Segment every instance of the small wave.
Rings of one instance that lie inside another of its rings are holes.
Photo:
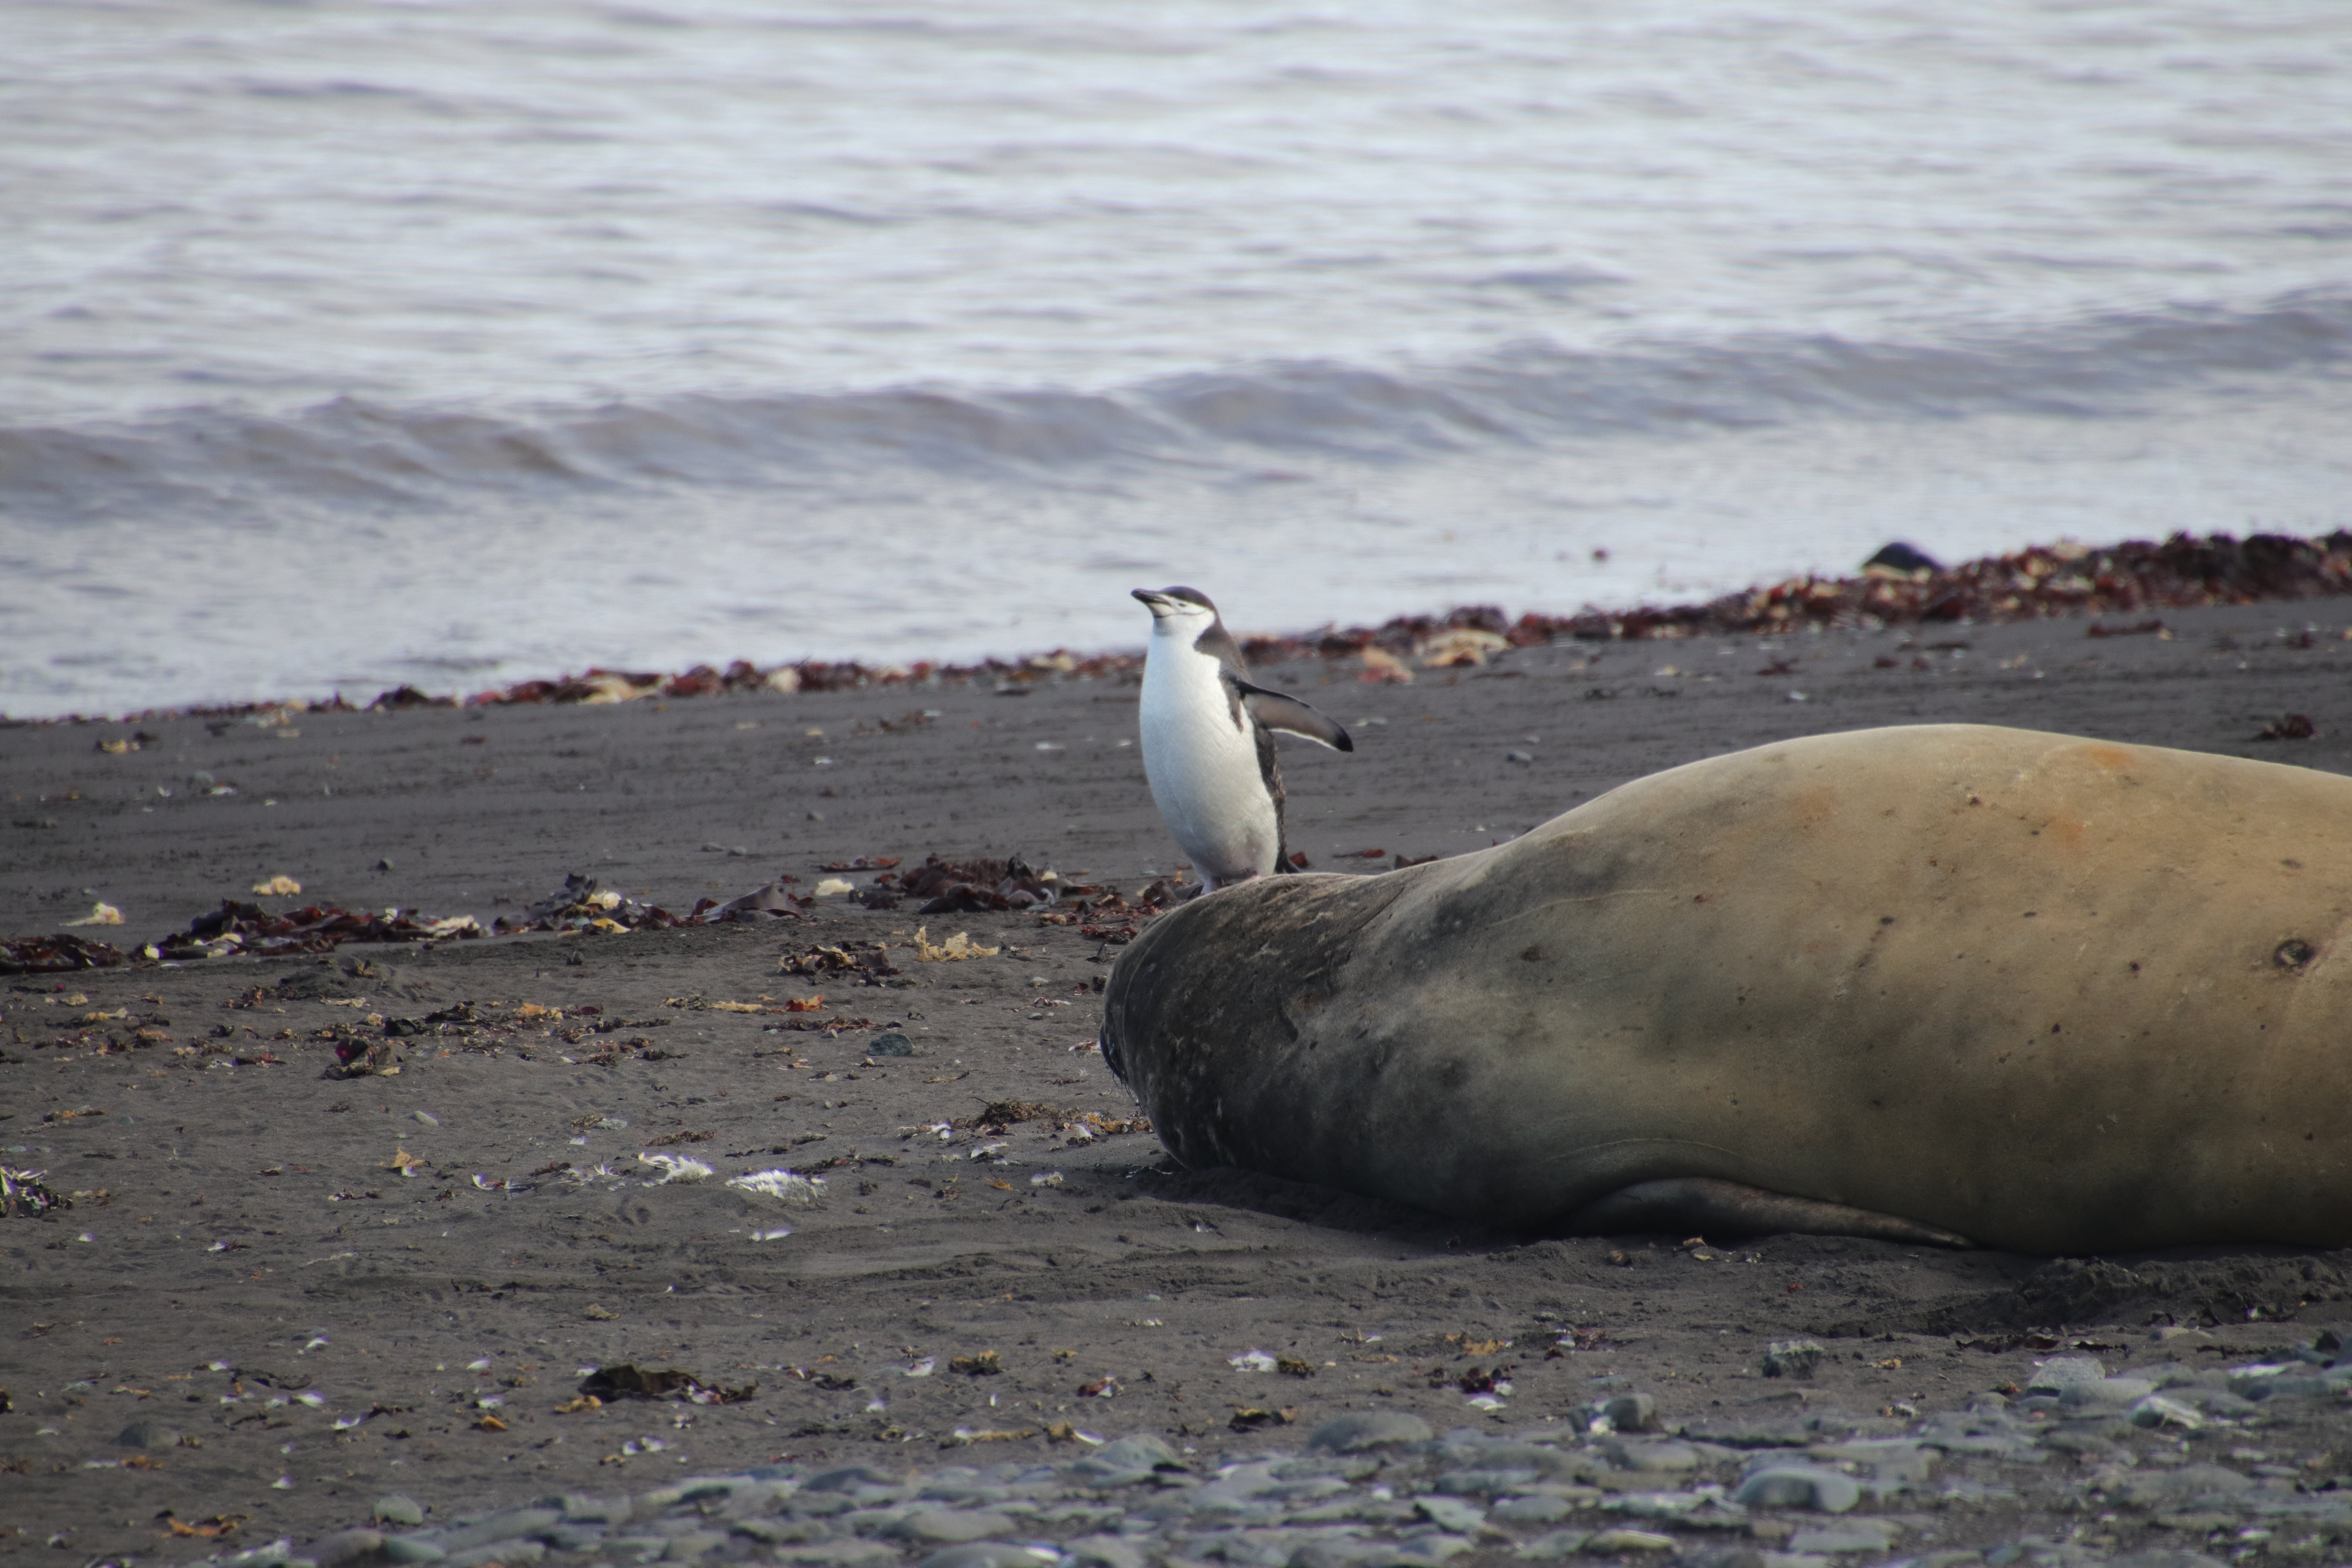
[[[1106,393],[911,387],[825,395],[700,395],[583,406],[494,411],[393,405],[349,397],[281,416],[233,407],[191,408],[126,424],[0,427],[0,506],[30,516],[118,515],[132,508],[240,508],[271,497],[343,505],[412,504],[482,489],[539,491],[649,484],[765,485],[887,464],[958,473],[1039,475],[1110,461],[1215,465],[1235,449],[1285,449],[1387,462],[1495,445],[1751,426],[1816,417],[1938,418],[1986,413],[2095,417],[2127,414],[2167,388],[2223,377],[2335,371],[2352,358],[2352,296],[2298,294],[2254,310],[2186,309],[2108,314],[2044,331],[1936,342],[1860,342],[1830,336],[1757,336],[1719,342],[1649,343],[1595,353],[1528,342],[1445,363],[1387,368],[1323,362],[1275,363],[1167,377]]]

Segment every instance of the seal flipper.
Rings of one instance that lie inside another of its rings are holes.
[[[1774,1234],[1842,1235],[1958,1248],[1972,1248],[1976,1244],[1958,1235],[1897,1216],[1819,1200],[1799,1197],[1719,1179],[1687,1177],[1639,1183],[1590,1203],[1569,1216],[1560,1230],[1565,1234],[1601,1235],[1640,1231],[1665,1231],[1738,1237]]]

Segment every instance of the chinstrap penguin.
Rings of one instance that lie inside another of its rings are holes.
[[[1284,793],[1272,731],[1286,731],[1342,752],[1353,752],[1352,740],[1342,727],[1302,700],[1250,683],[1245,661],[1208,597],[1193,588],[1132,591],[1155,618],[1139,710],[1143,754],[1151,794],[1180,849],[1189,857],[1206,890],[1289,868],[1284,828]]]

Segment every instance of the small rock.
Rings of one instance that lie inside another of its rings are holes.
[[[1769,1465],[1751,1473],[1734,1493],[1734,1500],[1747,1507],[1807,1508],[1839,1514],[1852,1510],[1860,1500],[1860,1488],[1854,1480],[1834,1471],[1801,1466]]]
[[[1531,764],[1535,760],[1533,754],[1525,751],[1513,749],[1506,752],[1506,761],[1512,763]]]
[[[502,1510],[475,1522],[448,1529],[439,1543],[454,1556],[470,1552],[474,1548],[512,1542],[562,1521],[562,1511],[556,1508],[528,1506]]]
[[[671,1538],[662,1555],[662,1561],[674,1563],[697,1561],[726,1543],[729,1538],[726,1534],[709,1530],[689,1531]]]
[[[379,858],[373,868],[381,872],[387,872],[394,869],[394,863],[389,857]]]
[[[2152,1394],[2134,1405],[2127,1414],[2133,1425],[2145,1428],[2173,1426],[2187,1430],[2199,1429],[2205,1424],[2203,1416],[2190,1405],[2158,1395]]]
[[[1597,1532],[1584,1542],[1581,1549],[1588,1553],[1602,1554],[1630,1552],[1672,1551],[1675,1544],[1673,1537],[1657,1532],[1622,1528],[1613,1528]]]
[[[125,1427],[115,1439],[116,1445],[152,1452],[166,1450],[177,1447],[180,1440],[180,1434],[159,1421],[149,1419],[135,1422]]]
[[[1619,1470],[1643,1472],[1685,1472],[1698,1469],[1704,1458],[1698,1449],[1688,1444],[1667,1439],[1604,1438],[1595,1446]]]
[[[1150,1469],[1161,1465],[1177,1466],[1182,1463],[1173,1447],[1159,1437],[1149,1434],[1137,1434],[1112,1441],[1089,1455],[1086,1463],[1118,1470]]]
[[[2062,1394],[2067,1388],[2079,1384],[2104,1381],[2107,1374],[2104,1364],[2094,1356],[2059,1356],[2039,1363],[2025,1386],[2026,1394]]]
[[[850,1539],[817,1543],[789,1549],[777,1554],[777,1561],[807,1568],[893,1568],[900,1561],[897,1550],[878,1542]]]
[[[532,1540],[509,1541],[478,1546],[467,1551],[451,1552],[444,1561],[446,1568],[517,1568],[540,1562],[545,1557],[547,1549],[542,1543]]]
[[[357,1563],[380,1556],[384,1545],[384,1538],[381,1531],[365,1528],[354,1528],[329,1536],[312,1544],[307,1552],[308,1557],[320,1568],[340,1568],[342,1564]]]
[[[2147,1380],[2125,1377],[2115,1377],[2083,1381],[2064,1385],[2059,1395],[2062,1405],[2071,1410],[2104,1411],[2123,1410],[2157,1392],[2155,1383]]]
[[[1039,1564],[1055,1563],[1060,1554],[998,1542],[974,1542],[952,1546],[936,1552],[922,1560],[920,1568],[1039,1568]]]
[[[1415,1512],[1422,1518],[1450,1532],[1465,1535],[1474,1533],[1486,1521],[1486,1510],[1454,1497],[1435,1496],[1417,1499],[1414,1502]]]
[[[882,1538],[917,1543],[960,1543],[978,1542],[1011,1531],[1013,1523],[1007,1515],[991,1510],[940,1509],[918,1509],[888,1523],[874,1533]]]
[[[1519,1558],[1533,1561],[1551,1560],[1574,1554],[1583,1549],[1590,1538],[1589,1532],[1578,1531],[1561,1531],[1549,1533],[1521,1545],[1516,1553]]]
[[[1344,1415],[1318,1426],[1309,1438],[1307,1447],[1339,1453],[1351,1453],[1381,1447],[1430,1441],[1434,1435],[1428,1423],[1405,1412],[1380,1411]]]
[[[1575,1507],[1567,1498],[1549,1495],[1529,1495],[1512,1498],[1498,1504],[1490,1510],[1489,1519],[1501,1523],[1536,1525],[1556,1523],[1576,1510]]]
[[[1879,1519],[1859,1519],[1843,1522],[1834,1528],[1802,1530],[1793,1533],[1783,1550],[1793,1553],[1836,1554],[1864,1552],[1885,1552],[1899,1535],[1899,1526]]]
[[[373,1518],[380,1522],[410,1527],[421,1526],[425,1521],[425,1510],[420,1504],[404,1495],[395,1493],[383,1496],[376,1500],[373,1508]]]
[[[872,1057],[912,1057],[915,1053],[913,1044],[907,1035],[894,1031],[878,1034],[866,1045],[866,1055]]]
[[[383,1551],[385,1560],[394,1563],[440,1563],[447,1558],[448,1552],[438,1544],[398,1536],[389,1536],[384,1541]]]
[[[1135,1544],[1116,1536],[1095,1535],[1069,1542],[1065,1550],[1072,1568],[1148,1568],[1149,1559]],[[945,1557],[949,1553],[943,1552],[936,1555]]]
[[[1608,1420],[1616,1432],[1654,1432],[1661,1428],[1654,1397],[1642,1392],[1614,1396],[1601,1404],[1598,1414]]]
[[[898,1476],[861,1464],[834,1468],[811,1476],[803,1484],[803,1492],[852,1492],[862,1487],[892,1487],[898,1483]]]
[[[1906,542],[1894,541],[1882,547],[1862,564],[1864,576],[1892,576],[1916,579],[1923,575],[1931,575],[1941,568],[1937,561]]]
[[[1812,1375],[1824,1352],[1819,1342],[1810,1340],[1791,1340],[1769,1343],[1762,1361],[1761,1373],[1767,1378],[1805,1378]]]
[[[440,1125],[438,1119],[430,1112],[421,1110],[415,1110],[411,1112],[411,1119],[422,1124],[436,1127]]]

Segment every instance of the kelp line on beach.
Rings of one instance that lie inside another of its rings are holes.
[[[1400,678],[1408,656],[1432,665],[1482,663],[1492,653],[1565,640],[1600,642],[1960,623],[2005,623],[2069,616],[2141,616],[2162,610],[2352,596],[2352,531],[2308,539],[2267,533],[2188,535],[2095,547],[2066,542],[1942,567],[1872,566],[1852,576],[1792,578],[1699,603],[1510,616],[1497,605],[1462,606],[1442,615],[1400,616],[1380,625],[1244,638],[1245,656],[1263,665],[1314,658],[1362,659],[1368,679]],[[613,704],[646,698],[680,699],[744,692],[786,693],[986,682],[1011,695],[1042,680],[1115,677],[1141,669],[1140,650],[1082,654],[1056,649],[1014,660],[892,664],[814,660],[765,666],[745,659],[670,674],[601,668],[459,695],[428,693],[405,684],[358,705],[342,699],[155,710],[124,719],[246,714],[279,708],[318,711],[549,704]]]

